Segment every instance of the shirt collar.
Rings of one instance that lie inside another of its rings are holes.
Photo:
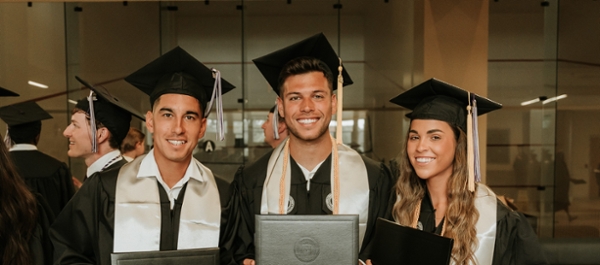
[[[26,144],[22,143],[20,144],[16,144],[12,146],[9,150],[10,151],[25,151],[38,150],[36,146],[32,144]]]
[[[147,177],[156,177],[161,184],[165,183],[164,182],[157,165],[154,154],[155,150],[156,149],[152,149],[143,159],[140,165],[140,168],[137,175],[138,178]],[[190,162],[182,179],[184,181],[180,181],[177,183],[185,183],[191,178],[192,178],[201,182],[205,181],[205,175],[200,166],[198,162],[193,156]]]
[[[120,151],[118,149],[107,153],[98,159],[87,168],[87,177],[89,177],[93,174],[102,170],[106,164],[116,157],[121,155]]]

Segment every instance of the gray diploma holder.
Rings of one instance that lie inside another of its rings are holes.
[[[257,265],[279,265],[283,264],[290,265],[325,264],[354,265],[358,264],[358,215],[256,215],[256,227],[255,240]]]
[[[112,265],[170,265],[174,264],[181,265],[219,265],[219,248],[203,248],[201,249],[171,250],[167,251],[149,251],[135,252],[113,253],[111,255]]]

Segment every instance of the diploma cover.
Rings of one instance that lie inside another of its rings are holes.
[[[148,251],[134,252],[112,253],[111,255],[112,265],[169,265],[175,264],[180,265],[219,265],[219,248],[202,248],[200,249],[171,250],[167,251]]]
[[[440,236],[432,233],[405,226],[400,225],[391,221],[380,218],[376,222],[375,235],[373,242],[372,255],[370,258],[374,265],[421,264],[436,265],[441,264],[446,265],[450,263],[453,244],[453,239]]]

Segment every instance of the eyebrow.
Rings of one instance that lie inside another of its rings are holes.
[[[163,107],[159,109],[159,112],[174,112],[173,109],[167,107]],[[189,110],[185,112],[185,115],[191,115],[189,114],[193,115],[200,116],[200,114],[198,112]]]
[[[432,130],[428,130],[426,134],[439,133],[443,133],[445,132],[439,129],[430,129]],[[414,133],[418,134],[417,130],[411,129],[410,128],[409,133]]]

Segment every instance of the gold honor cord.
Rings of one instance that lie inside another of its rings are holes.
[[[416,207],[413,214],[413,220],[411,226],[413,228],[418,229],[418,223],[420,212],[420,211],[422,200],[420,200],[416,206]],[[447,222],[447,217],[446,219],[444,215],[444,220],[442,226],[441,236],[444,236],[446,226]],[[435,222],[434,220],[434,225],[436,225]],[[434,219],[435,221],[435,216]]]
[[[337,120],[336,129],[336,141],[339,145],[343,143],[342,134],[342,129],[343,107],[343,74],[342,76],[343,71],[342,62],[341,58],[337,58],[339,59],[338,73],[337,84],[337,109],[336,122]]]
[[[334,138],[330,135],[331,140],[333,148],[333,162],[332,160],[333,168],[333,208],[333,214],[338,214],[339,210],[340,186],[339,175],[339,171],[338,152],[337,145]],[[286,173],[289,161],[289,139],[287,139],[284,148],[284,157],[282,173],[280,180],[279,205],[279,214],[285,214],[287,211],[285,203],[286,191]]]
[[[474,153],[473,130],[472,108],[471,103],[470,96],[470,92],[466,94],[468,94],[467,117],[467,152],[468,174],[468,190],[474,193],[475,187],[475,182],[474,184],[475,176],[475,170],[474,159],[475,161]]]
[[[290,143],[289,137],[286,141],[284,148],[284,159],[283,164],[282,175],[280,181],[280,186],[279,207],[279,214],[284,214],[288,211],[287,210],[285,206],[285,197],[286,193],[285,191],[286,183],[285,179],[286,175],[287,166],[289,162],[289,141]]]

